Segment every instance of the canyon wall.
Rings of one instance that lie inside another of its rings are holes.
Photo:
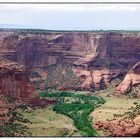
[[[139,62],[135,64],[129,71],[126,75],[124,79],[116,88],[118,94],[125,94],[125,93],[130,91],[136,93],[134,94],[140,97],[140,62]]]
[[[27,72],[24,67],[21,66],[15,62],[11,62],[6,60],[0,60],[0,95],[4,95],[8,97],[12,97],[13,98],[18,99],[18,101],[25,102],[27,103],[33,100],[38,98],[38,95],[34,86],[30,84],[27,74]]]
[[[84,81],[81,87],[86,89],[90,89],[90,87],[94,87],[96,89],[106,88],[109,84],[112,79],[120,75],[126,74],[133,65],[140,60],[140,33],[134,34],[129,34],[109,32],[55,32],[35,33],[21,32],[9,30],[10,31],[0,31],[0,54],[3,57],[16,62],[42,74],[45,70],[46,66],[54,64],[68,64],[72,65],[74,73],[79,77],[84,77]]]
[[[11,117],[13,116],[9,115],[11,110],[12,110],[19,106],[19,105],[27,103],[28,104],[32,104],[32,102],[37,102],[39,98],[39,97],[34,85],[31,84],[29,80],[27,71],[24,67],[20,65],[15,62],[12,62],[8,60],[1,60],[0,58],[0,126],[3,126],[4,124],[9,122]],[[1,131],[0,135],[3,135]]]

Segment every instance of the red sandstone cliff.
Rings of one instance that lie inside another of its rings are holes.
[[[57,63],[66,64],[72,64],[76,75],[80,77],[84,77],[85,80],[81,86],[84,88],[90,89],[90,87],[94,87],[98,89],[107,87],[112,79],[123,73],[126,73],[130,67],[140,60],[140,33],[134,35],[128,34],[110,33],[106,33],[98,32],[100,33],[90,32],[56,32],[36,33],[38,34],[25,32],[24,33],[10,30],[12,31],[0,31],[0,54],[4,57],[17,62],[28,67],[29,68],[39,72],[41,75],[45,71],[45,67],[52,64],[59,64]]]
[[[21,66],[15,62],[3,61],[2,59],[0,62],[0,93],[1,95],[5,95],[16,98],[17,99],[24,102],[29,102],[39,97],[34,86],[29,83],[29,80],[27,76],[27,72],[24,67]]]
[[[39,99],[38,95],[34,86],[29,83],[29,78],[28,80],[27,72],[24,67],[20,65],[15,62],[13,62],[5,60],[0,60],[0,126],[5,125],[3,124],[10,121],[11,115],[9,115],[9,111],[12,109],[14,109],[19,105],[23,103],[32,103],[33,101],[37,101],[37,99]]]
[[[136,63],[132,68],[131,70],[130,68],[130,70],[127,74],[124,79],[119,85],[119,86],[116,87],[117,92],[122,94],[123,93],[124,93],[133,89],[134,88],[136,88],[140,83],[140,62]],[[135,94],[140,95],[140,89],[138,89],[134,91],[137,93]]]

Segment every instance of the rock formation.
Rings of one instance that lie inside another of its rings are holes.
[[[131,67],[140,60],[140,33],[134,34],[130,34],[110,32],[55,32],[51,31],[39,32],[33,32],[13,30],[0,30],[0,54],[4,57],[10,60],[15,61],[27,67],[32,70],[39,72],[42,77],[45,78],[43,73],[46,72],[45,68],[50,65],[59,63],[64,64],[69,64],[73,66],[73,70],[77,76],[82,77],[85,79],[81,87],[84,89],[89,89],[96,88],[94,89],[106,88],[109,84],[111,80],[121,74],[125,74],[128,70]]]
[[[10,113],[9,113],[12,108],[12,110],[16,108],[17,108],[22,105],[26,105],[33,108],[38,106],[45,107],[49,104],[53,104],[57,102],[54,100],[44,99],[40,98],[34,85],[32,84],[31,83],[28,76],[28,73],[27,69],[23,66],[15,62],[7,60],[4,60],[2,57],[2,61],[0,58],[0,126],[5,125],[3,124],[9,121],[11,117]]]
[[[108,135],[106,136],[121,137],[131,137],[138,136],[136,137],[140,136],[140,116],[135,117],[137,118],[131,120],[131,119],[126,118],[122,117],[113,119],[114,120],[104,121],[100,121],[96,122],[93,126],[96,130],[102,130],[109,133],[107,133]]]
[[[140,62],[137,63],[132,67],[133,68],[129,70],[129,71],[122,82],[116,87],[117,93],[123,94],[134,89],[135,88],[135,91],[138,96],[140,95],[140,87],[139,89],[138,87],[140,83]],[[136,90],[137,87],[138,89]]]
[[[21,66],[15,62],[10,62],[5,60],[1,60],[0,63],[0,95],[4,95],[18,99],[19,101],[28,102],[32,101],[33,100],[38,98],[38,95],[34,86],[29,83],[29,78],[28,80],[27,72],[24,67]]]
[[[11,109],[14,109],[23,103],[31,104],[34,100],[34,102],[38,100],[39,98],[35,88],[33,85],[31,85],[28,78],[26,69],[22,66],[16,63],[17,62],[12,62],[8,60],[0,60],[0,126],[5,125],[3,124],[8,123],[11,117],[10,113],[9,113]]]

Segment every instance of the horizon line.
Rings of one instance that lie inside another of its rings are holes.
[[[19,30],[31,30],[40,31],[38,30],[43,31],[55,31],[53,32],[58,31],[59,32],[63,31],[70,32],[74,31],[81,32],[86,32],[90,31],[88,32],[95,31],[101,31],[99,32],[106,31],[135,31],[140,32],[140,29],[52,29],[38,28],[18,28],[14,27],[16,28],[12,27],[0,27],[0,30],[16,30],[14,31]]]

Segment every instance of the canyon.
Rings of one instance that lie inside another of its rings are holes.
[[[50,98],[46,99],[46,92],[51,93],[50,95],[52,95],[53,90],[66,91],[74,90],[75,97],[77,92],[86,94],[95,93],[95,96],[101,92],[105,92],[106,95],[103,96],[107,101],[113,107],[112,99],[117,102],[114,106],[117,107],[118,102],[118,96],[126,95],[132,93],[134,94],[136,99],[140,97],[140,32],[132,33],[134,32],[116,31],[58,31],[36,30],[5,29],[0,29],[0,102],[0,126],[1,126],[8,122],[12,118],[8,115],[11,109],[14,109],[18,106],[27,104],[28,108],[27,111],[28,113],[36,111],[36,106],[39,109],[55,103],[59,101],[59,99],[55,100]],[[130,130],[120,131],[117,129],[112,131],[112,126],[119,128],[121,124],[120,123],[116,125],[117,120],[111,120],[103,122],[98,121],[92,126],[97,129],[106,129],[107,124],[111,136],[139,136],[140,127],[133,125],[131,126]],[[105,106],[103,106],[103,113],[105,113]],[[125,122],[125,120],[119,120],[119,122]],[[123,97],[120,104],[124,101]],[[96,116],[96,110],[93,116]],[[67,95],[67,91],[63,93]],[[108,110],[111,110],[110,105]]]
[[[43,79],[47,79],[47,72],[46,67],[56,64],[69,65],[71,66],[74,73],[77,77],[83,79],[79,89],[86,90],[97,90],[104,89],[108,87],[111,81],[117,77],[125,76],[130,69],[138,62],[140,61],[140,32],[133,34],[134,33],[106,32],[77,32],[59,31],[61,32],[53,31],[44,31],[44,32],[20,30],[0,30],[0,56],[23,65],[28,69],[32,71],[38,72]],[[69,87],[74,89],[78,87],[76,87]]]

